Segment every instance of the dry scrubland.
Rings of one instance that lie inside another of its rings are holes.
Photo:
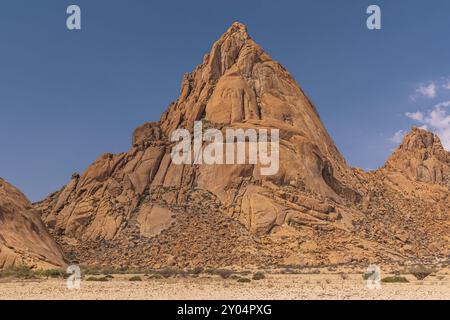
[[[90,272],[84,276],[79,290],[69,290],[63,277],[59,276],[56,272],[29,276],[22,274],[23,279],[4,277],[0,279],[0,299],[61,299],[66,300],[77,299],[91,299],[95,300],[112,299],[182,299],[222,299],[226,300],[239,299],[264,299],[268,300],[287,299],[431,299],[450,299],[450,272],[446,269],[434,272],[421,281],[422,274],[383,274],[383,282],[380,289],[368,289],[362,273],[331,273],[321,270],[306,273],[288,269],[276,274],[243,272],[237,273],[226,270],[208,270],[202,272],[180,273],[168,270],[144,274],[105,274],[97,272]]]

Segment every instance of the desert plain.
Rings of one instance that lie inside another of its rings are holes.
[[[219,276],[205,275],[164,278],[157,278],[147,275],[134,275],[126,274],[108,275],[108,281],[92,281],[92,279],[103,279],[104,275],[90,277],[91,281],[82,280],[80,289],[68,289],[65,279],[34,279],[26,280],[0,279],[0,300],[162,300],[324,300],[428,300],[437,300],[450,299],[450,271],[442,270],[422,280],[416,279],[412,274],[399,275],[409,282],[381,283],[381,287],[377,289],[368,287],[361,273],[322,273],[296,274],[265,274],[264,279],[252,280],[252,276],[231,276],[225,279]],[[385,274],[382,279],[396,276],[392,274]],[[238,279],[250,279],[250,282],[243,282]],[[129,281],[134,278],[141,280]]]

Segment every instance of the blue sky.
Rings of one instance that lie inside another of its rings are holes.
[[[247,24],[250,34],[272,57],[282,63],[293,75],[315,104],[328,130],[350,165],[371,169],[382,165],[400,138],[412,125],[425,126],[448,138],[449,129],[450,71],[450,0],[407,0],[385,1],[346,0],[338,1],[312,0],[298,1],[220,1],[70,0],[1,0],[0,9],[0,176],[16,185],[35,201],[58,189],[66,183],[73,172],[83,172],[92,161],[104,152],[118,153],[129,150],[133,129],[147,121],[154,121],[178,95],[182,76],[201,62],[203,56],[234,20]],[[82,31],[66,30],[66,7],[76,3],[82,8]],[[371,4],[378,4],[382,11],[382,31],[369,31],[366,27],[366,8]]]

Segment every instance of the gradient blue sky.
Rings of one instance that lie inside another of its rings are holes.
[[[398,138],[414,124],[426,124],[446,135],[446,106],[438,107],[441,118],[436,119],[427,112],[440,102],[450,100],[450,90],[444,88],[450,81],[450,0],[418,0],[375,1],[355,0],[327,1],[323,0],[287,1],[217,1],[71,0],[0,0],[0,175],[21,189],[33,200],[38,200],[63,186],[74,172],[83,172],[92,161],[104,152],[118,153],[129,149],[132,131],[143,122],[158,120],[161,113],[178,95],[182,76],[201,62],[203,56],[234,20],[247,24],[251,36],[275,59],[282,63],[294,76],[315,104],[327,128],[341,151],[351,165],[371,169],[381,166],[396,145],[391,138],[397,132]],[[69,4],[79,4],[82,10],[82,31],[68,31],[65,25],[66,9]],[[382,9],[382,31],[369,31],[366,27],[366,9],[369,4],[379,4]],[[408,118],[404,113],[417,111],[422,113]]]

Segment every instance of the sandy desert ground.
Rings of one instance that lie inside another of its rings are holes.
[[[381,288],[369,290],[360,274],[347,275],[344,280],[340,274],[314,274],[310,275],[268,275],[266,279],[243,284],[235,280],[210,277],[163,279],[148,279],[144,277],[142,282],[129,282],[129,276],[114,276],[114,280],[107,282],[98,282],[82,281],[80,290],[68,290],[65,280],[59,279],[18,281],[4,280],[0,282],[0,299],[34,299],[45,300],[49,299],[72,300],[107,300],[112,299],[123,300],[134,299],[160,300],[173,299],[186,300],[190,299],[227,300],[240,299],[244,300],[255,299],[273,300],[284,299],[345,299],[446,299],[450,299],[450,279],[449,275],[441,276],[431,276],[421,282],[410,276],[406,276],[410,283],[394,283],[382,284]]]

